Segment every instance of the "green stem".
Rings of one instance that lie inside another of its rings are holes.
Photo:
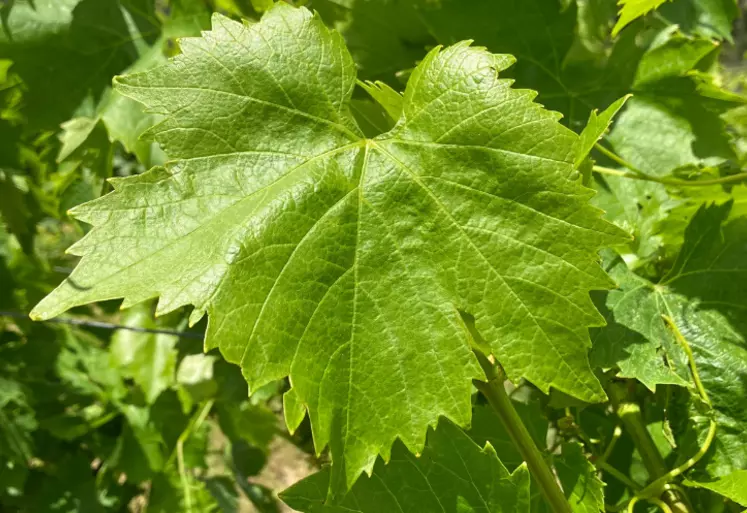
[[[724,184],[735,183],[741,182],[747,180],[747,172],[740,173],[716,179],[702,180],[696,180],[692,181],[667,178],[660,178],[645,174],[618,170],[601,166],[594,165],[592,169],[597,173],[627,178],[654,182],[666,185],[679,186],[704,186]]]
[[[609,150],[597,142],[595,144],[595,148],[610,159],[620,165],[629,169],[635,173],[639,175],[645,176],[645,174],[630,163],[619,156],[613,152]]]
[[[626,396],[627,392],[623,387],[612,387],[610,391],[610,396],[626,431],[631,437],[651,478],[657,481],[668,474],[668,468],[657,448],[648,430],[639,405],[628,400]],[[657,497],[664,492],[664,498],[671,510],[678,513],[690,513],[691,509],[687,505],[675,492],[660,489],[659,493],[643,495],[645,490],[636,493],[635,501],[650,497]]]
[[[649,502],[655,505],[662,511],[665,513],[673,513],[671,508],[663,501],[659,499],[655,498],[649,498],[648,501]]]
[[[641,500],[641,498],[637,496],[635,496],[629,501],[627,509],[627,513],[634,513],[635,504]]]
[[[640,491],[641,487],[627,476],[620,471],[613,467],[608,463],[604,461],[594,463],[598,469],[602,470],[630,488],[634,492]]]
[[[552,471],[546,462],[517,413],[504,389],[505,373],[500,366],[491,362],[478,351],[474,351],[487,377],[487,382],[475,380],[474,384],[486,398],[500,418],[512,441],[526,462],[533,477],[554,513],[572,513],[572,510]]]
[[[192,501],[188,475],[187,475],[184,463],[183,448],[184,440],[180,439],[176,443],[177,461],[177,465],[184,496],[185,507],[188,513],[192,513]]]
[[[597,463],[607,462],[606,461],[610,456],[615,447],[617,442],[622,434],[622,429],[619,424],[615,426],[611,439],[603,453]]]
[[[693,352],[689,344],[680,331],[672,318],[666,315],[662,315],[662,318],[674,334],[675,338],[686,354],[691,374],[697,390],[702,400],[711,408],[712,404],[704,387],[700,378],[697,368]]]
[[[667,473],[668,469],[651,436],[646,427],[639,405],[632,402],[623,402],[618,405],[617,409],[617,413],[634,442],[635,447],[638,449],[645,467],[650,475],[655,479]]]
[[[193,431],[201,426],[212,408],[215,400],[211,399],[202,404],[202,406],[192,417],[185,428],[179,436],[177,440],[177,445],[167,461],[166,467],[168,467],[178,455],[178,447],[180,442],[183,444],[191,435]]]
[[[200,409],[195,413],[188,423],[186,427],[178,437],[174,453],[170,456],[168,465],[173,459],[174,455],[176,455],[178,471],[184,495],[185,506],[188,513],[192,513],[192,497],[190,483],[190,477],[187,472],[184,462],[183,448],[185,443],[189,438],[194,430],[199,428],[205,420],[211,409],[214,403],[214,399],[210,399],[204,403]]]
[[[641,491],[639,495],[646,497],[659,495],[668,483],[694,466],[707,452],[715,437],[717,426],[716,421],[710,420],[709,427],[704,443],[694,455],[681,465],[661,476]],[[661,316],[673,332],[675,338],[686,353],[692,377],[701,398],[708,406],[712,405],[707,393],[700,379],[693,353],[689,344],[680,331],[672,318],[665,315]]]
[[[112,411],[106,415],[98,418],[90,423],[89,426],[92,429],[97,429],[119,416],[120,412],[116,411]]]

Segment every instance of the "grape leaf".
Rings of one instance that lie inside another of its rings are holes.
[[[615,320],[612,313],[625,308],[630,304],[639,306],[641,312],[649,312],[656,308],[648,303],[650,297],[647,293],[638,294],[642,286],[646,281],[635,275],[620,257],[613,258],[608,252],[606,270],[618,284],[619,290],[611,291],[602,299],[606,304],[599,305],[602,312],[606,314],[607,325],[601,328],[592,328],[591,333],[593,348],[590,354],[591,365],[606,369],[618,366],[620,377],[637,379],[652,391],[660,384],[686,385],[687,383],[665,360],[664,355],[667,349],[677,351],[669,337],[665,337],[662,345],[656,345],[657,335],[651,335],[655,328],[647,327],[645,323],[649,323],[658,328],[662,320],[657,316],[648,319],[642,318],[640,324],[635,324],[639,331],[635,331]],[[650,338],[642,336],[640,331],[645,331]]]
[[[508,470],[512,471],[521,465],[524,461],[516,446],[507,433],[500,418],[492,408],[486,405],[476,405],[473,410],[472,423],[467,433],[475,443],[481,446],[489,443],[500,456],[502,462]],[[547,441],[548,421],[543,415],[538,403],[534,401],[527,404],[514,401],[513,405],[536,445],[542,449],[546,449]]]
[[[614,102],[599,115],[596,109],[591,112],[586,126],[581,133],[575,156],[574,166],[578,168],[589,154],[599,139],[605,134],[611,123],[613,118],[623,106],[631,95],[627,95]]]
[[[145,0],[133,0],[122,2],[115,0],[17,0],[9,12],[0,29],[0,54],[14,62],[13,69],[25,83],[23,112],[32,129],[56,129],[59,124],[70,119],[87,97],[91,96],[95,102],[111,82],[111,77],[129,66],[138,56],[138,46],[144,42],[141,33],[152,31],[155,24],[152,14],[152,2]]]
[[[210,313],[206,348],[219,347],[228,361],[239,363],[252,389],[290,374],[295,403],[308,409],[318,451],[331,443],[334,466],[348,485],[381,454],[386,458],[396,437],[415,453],[423,447],[426,428],[443,415],[464,426],[470,419],[471,379],[481,376],[458,310],[469,313],[512,379],[526,378],[546,392],[551,386],[586,401],[601,401],[605,394],[587,364],[588,327],[602,322],[587,293],[611,284],[596,261],[596,249],[620,241],[621,232],[587,204],[591,192],[570,179],[577,136],[557,123],[558,116],[533,103],[534,92],[515,90],[498,76],[514,59],[463,43],[432,51],[413,72],[404,95],[402,118],[393,130],[374,139],[363,139],[347,107],[355,82],[353,63],[338,33],[329,31],[318,17],[280,3],[254,25],[242,25],[217,15],[204,38],[182,39],[182,54],[165,67],[117,79],[119,90],[166,116],[150,132],[173,160],[140,176],[114,180],[115,193],[75,209],[74,216],[95,226],[71,251],[84,257],[70,278],[33,310],[34,318],[49,318],[73,306],[123,296],[125,306],[159,295],[160,314],[193,303],[192,322]]]
[[[739,9],[736,0],[680,0],[669,2],[661,6],[659,13],[668,20],[679,26],[688,33],[697,34],[707,38],[718,38],[733,42],[732,31],[734,21],[739,15]]]
[[[633,238],[624,247],[616,248],[620,253],[635,255],[644,261],[656,255],[662,245],[661,226],[668,218],[676,203],[671,200],[665,186],[650,181],[634,180],[628,178],[595,174],[592,183],[597,192],[591,203],[605,211],[605,218],[631,234]]]
[[[619,18],[612,31],[612,37],[617,36],[620,31],[634,20],[661,6],[667,0],[619,0],[618,3],[620,5]]]
[[[397,83],[396,74],[403,70],[410,69],[424,56],[426,47],[433,47],[434,41],[428,29],[411,3],[397,0],[312,0],[312,7],[319,12],[328,25],[333,26],[343,34],[350,52],[355,60],[361,78],[386,80],[391,83]]]
[[[683,484],[687,486],[707,489],[715,492],[739,504],[744,507],[747,507],[747,470],[738,470],[719,479],[709,482],[704,482],[684,480]]]
[[[326,503],[326,493],[330,477],[328,468],[301,481],[282,493],[280,498],[291,507],[304,513],[377,513],[383,511],[422,513],[441,511],[445,513],[473,513],[529,512],[529,472],[524,464],[510,474],[489,443],[482,449],[457,427],[447,421],[441,421],[437,429],[429,434],[426,448],[419,457],[412,455],[400,442],[396,445],[390,462],[386,466],[379,462],[370,477],[359,480],[346,496],[340,502]]]
[[[553,456],[553,459],[558,477],[563,485],[565,494],[574,513],[596,513],[600,511],[605,511],[604,500],[604,484],[597,475],[597,470],[584,454],[582,445],[575,443],[564,443],[561,447],[561,454]]]
[[[608,138],[617,153],[641,171],[656,176],[666,176],[676,169],[689,166],[716,166],[736,157],[730,147],[723,123],[716,112],[712,112],[696,102],[683,98],[675,99],[669,104],[665,103],[662,98],[654,98],[638,95],[630,100],[618,118]]]
[[[682,352],[677,350],[670,331],[661,320],[662,315],[670,316],[693,351],[700,377],[713,405],[713,416],[719,426],[709,456],[701,464],[712,478],[722,476],[747,465],[747,413],[743,407],[747,391],[744,387],[747,380],[747,346],[745,339],[747,328],[743,313],[747,271],[744,255],[744,243],[747,225],[743,216],[728,222],[731,203],[701,207],[688,226],[682,248],[672,268],[659,284],[655,284],[637,276],[631,276],[630,284],[610,294],[620,296],[613,309],[614,321],[641,334],[655,348],[663,348],[669,361],[679,376],[687,376]],[[689,424],[685,412],[678,416],[685,427],[676,428],[679,446],[692,449],[679,455],[686,460],[695,452],[708,426],[709,416],[699,411],[697,401],[688,403],[690,419]],[[639,376],[645,371],[641,368],[636,371]]]

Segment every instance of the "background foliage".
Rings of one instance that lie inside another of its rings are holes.
[[[681,479],[693,511],[728,512],[747,507],[747,327],[744,314],[747,303],[747,190],[743,174],[747,158],[747,112],[742,54],[745,49],[744,22],[735,0],[610,1],[596,0],[314,0],[304,3],[342,34],[360,79],[349,108],[367,138],[391,130],[401,108],[397,94],[431,48],[470,39],[494,53],[515,55],[517,63],[499,73],[516,81],[513,87],[538,91],[537,102],[562,115],[561,123],[582,136],[573,177],[596,190],[590,201],[632,238],[607,243],[599,258],[618,288],[591,297],[608,324],[592,328],[589,361],[611,401],[592,405],[538,383],[515,378],[511,396],[526,427],[553,468],[574,511],[598,511],[626,504],[645,484],[688,461],[712,437],[704,456]],[[169,158],[147,129],[164,119],[111,87],[113,77],[154,69],[181,52],[179,39],[210,29],[212,12],[256,22],[273,2],[258,0],[3,0],[0,6],[0,413],[0,508],[4,511],[237,511],[240,507],[278,512],[277,496],[256,479],[279,438],[291,441],[317,462],[307,420],[290,436],[282,421],[281,397],[290,387],[284,378],[250,392],[238,366],[227,364],[216,350],[203,354],[204,320],[189,328],[187,307],[156,318],[153,300],[120,311],[115,300],[76,307],[56,322],[34,323],[26,315],[71,272],[79,259],[63,251],[91,230],[67,211],[111,191],[109,179],[140,175]],[[480,395],[473,394],[469,430],[441,419],[418,459],[398,440],[387,465],[380,459],[335,506],[326,501],[332,472],[326,467],[284,492],[283,501],[301,511],[441,511],[544,511],[545,504],[499,420]],[[657,510],[655,505],[641,501],[635,511]]]

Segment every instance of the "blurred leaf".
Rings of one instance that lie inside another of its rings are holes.
[[[619,14],[620,16],[612,31],[612,36],[614,37],[625,27],[633,21],[638,18],[657,8],[667,0],[619,0],[617,4],[621,6]]]
[[[143,33],[155,30],[154,25],[133,28],[126,17],[132,14],[116,0],[16,0],[0,30],[0,54],[14,62],[13,69],[23,81],[26,87],[23,111],[31,129],[55,129],[59,124],[72,118],[88,97],[96,101],[110,84],[112,76],[125,69],[137,59],[142,42]],[[152,13],[142,13],[152,20]]]
[[[664,4],[660,9],[660,14],[673,23],[678,25],[687,32],[697,34],[709,38],[718,38],[733,42],[732,34],[733,24],[739,13],[739,8],[736,0],[677,0]]]
[[[189,474],[181,474],[175,469],[170,467],[166,472],[157,475],[152,482],[148,503],[148,513],[216,513],[221,511],[219,504],[207,488],[206,484],[200,481]]]
[[[250,444],[266,451],[271,441],[278,429],[278,419],[273,412],[263,405],[253,405],[248,400],[238,404],[220,403],[216,405],[219,415],[220,426],[223,431],[231,440],[244,440]]]
[[[157,333],[145,333],[127,330],[119,330],[113,337],[111,353],[115,365],[122,367],[127,374],[133,378],[143,391],[146,401],[150,404],[154,403],[160,394],[175,382],[175,376],[177,357],[176,344],[178,340],[176,336]],[[139,328],[154,329],[158,327],[152,319],[150,308],[147,304],[128,310],[123,319],[125,325]]]
[[[266,452],[259,448],[246,443],[240,439],[236,439],[231,441],[230,455],[231,465],[237,481],[244,482],[247,478],[259,474],[265,465],[267,460],[267,456]]]
[[[709,489],[739,504],[744,507],[747,507],[747,470],[738,470],[719,479],[709,482],[702,482],[687,480],[683,482],[686,486]]]
[[[218,476],[209,478],[205,480],[205,487],[215,500],[219,507],[221,512],[226,513],[239,513],[240,509],[239,500],[235,482],[230,478],[223,476]]]

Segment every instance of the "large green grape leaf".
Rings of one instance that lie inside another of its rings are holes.
[[[113,181],[115,193],[75,209],[74,216],[95,226],[71,251],[83,257],[72,276],[34,309],[34,318],[48,318],[86,302],[123,297],[127,306],[160,295],[158,311],[164,313],[186,304],[195,305],[192,322],[209,313],[206,348],[219,347],[228,361],[239,363],[252,389],[290,374],[292,403],[307,408],[318,451],[330,443],[336,468],[350,485],[363,469],[371,469],[378,453],[388,459],[391,443],[399,437],[413,453],[423,448],[426,429],[442,415],[461,425],[469,423],[471,380],[480,376],[459,311],[468,312],[511,378],[526,378],[546,392],[551,386],[586,401],[601,401],[605,394],[588,366],[588,327],[603,322],[590,300],[588,290],[608,287],[610,280],[597,264],[596,249],[622,240],[620,230],[599,218],[599,211],[588,205],[590,191],[571,179],[576,136],[557,122],[558,116],[533,103],[534,92],[511,89],[511,82],[497,77],[514,59],[463,43],[432,51],[412,74],[404,95],[402,115],[394,129],[374,139],[363,139],[347,108],[355,82],[354,65],[340,37],[309,12],[280,3],[254,25],[242,25],[216,15],[211,33],[181,42],[183,53],[165,67],[118,79],[118,89],[166,117],[149,131],[173,160],[142,175]]]
[[[384,511],[415,513],[441,512],[446,513],[530,513],[529,472],[524,464],[510,474],[488,442],[482,449],[457,427],[447,421],[442,421],[436,430],[430,433],[425,450],[419,457],[412,455],[401,443],[396,445],[390,463],[384,466],[380,461],[375,467],[371,477],[359,480],[346,496],[338,502],[327,503],[327,491],[330,477],[328,468],[301,481],[281,494],[283,501],[296,510],[306,513],[376,513]]]
[[[677,347],[670,331],[662,320],[662,315],[669,316],[692,348],[700,377],[713,405],[713,417],[719,425],[712,450],[703,462],[704,468],[714,478],[747,466],[747,413],[744,407],[747,396],[747,345],[745,338],[747,327],[744,316],[747,269],[744,257],[747,224],[742,216],[727,222],[732,203],[720,205],[704,206],[695,214],[686,231],[683,245],[673,267],[660,283],[656,284],[630,273],[628,279],[622,280],[620,290],[609,293],[608,305],[612,310],[615,322],[642,335],[651,347],[648,352],[661,350],[661,355],[680,377],[688,377],[682,353]],[[680,455],[685,460],[697,450],[699,436],[701,443],[709,422],[709,415],[699,411],[696,401],[689,404],[691,410],[677,415],[680,423],[679,445],[692,449]],[[646,372],[645,364],[633,370],[640,379]],[[654,377],[646,375],[646,385],[653,385]],[[686,420],[689,413],[690,425]]]

